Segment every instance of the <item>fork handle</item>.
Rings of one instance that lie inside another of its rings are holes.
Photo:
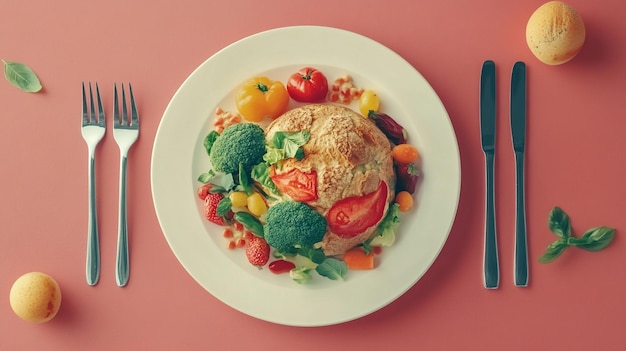
[[[98,232],[97,218],[96,201],[95,168],[95,158],[93,154],[89,154],[88,179],[89,188],[88,195],[88,230],[87,243],[86,266],[86,280],[89,285],[96,285],[99,279],[100,271],[100,256]]]
[[[116,281],[118,286],[122,287],[126,285],[129,279],[129,261],[128,238],[127,220],[126,197],[127,156],[122,156],[120,163],[120,181],[119,204],[118,240],[116,260]]]

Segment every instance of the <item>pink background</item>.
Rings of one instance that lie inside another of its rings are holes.
[[[562,66],[546,66],[534,58],[525,44],[524,31],[529,15],[544,1],[349,1],[144,1],[0,1],[0,58],[27,63],[40,77],[45,91],[34,95],[21,92],[0,78],[0,151],[2,166],[0,183],[0,350],[148,350],[301,349],[496,350],[623,350],[626,346],[624,327],[626,312],[625,248],[622,237],[626,224],[625,116],[626,78],[626,3],[619,0],[569,1],[583,16],[588,32],[584,48],[574,60]],[[167,245],[154,212],[150,187],[150,160],[155,133],[168,102],[185,78],[203,61],[228,44],[255,33],[278,27],[307,24],[330,26],[361,33],[389,47],[414,65],[431,84],[447,108],[458,138],[462,167],[462,187],[458,214],[448,240],[433,266],[413,288],[387,307],[361,319],[330,327],[300,328],[277,325],[254,319],[225,305],[206,292],[184,270]],[[131,150],[128,176],[131,256],[131,280],[126,288],[117,288],[114,277],[118,190],[118,150],[110,131],[98,148],[98,188],[102,271],[99,285],[87,286],[84,275],[87,214],[87,149],[80,135],[80,81],[99,81],[107,107],[112,104],[109,88],[115,82],[133,82],[142,120],[141,137]],[[484,290],[481,277],[484,216],[484,159],[480,147],[478,116],[478,88],[480,65],[488,58],[497,62],[499,116],[496,171],[497,224],[501,263],[501,288]],[[527,215],[531,264],[529,288],[513,287],[514,163],[508,124],[508,88],[511,66],[520,59],[528,64]],[[43,325],[28,324],[13,314],[7,299],[14,279],[29,271],[44,271],[58,280],[63,292],[63,304],[55,320]],[[536,260],[554,238],[545,225],[551,207],[559,205],[571,216],[578,234],[593,226],[605,225],[617,228],[616,240],[606,251],[595,254],[572,248],[554,263],[542,265]]]

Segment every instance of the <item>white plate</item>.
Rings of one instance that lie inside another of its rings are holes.
[[[319,326],[341,323],[367,315],[392,302],[415,284],[429,268],[445,243],[456,213],[460,188],[460,162],[457,141],[445,108],[427,81],[409,64],[393,51],[366,37],[351,32],[326,27],[298,26],[275,29],[251,36],[226,47],[201,64],[186,80],[173,97],[164,114],[157,132],[152,155],[151,176],[154,205],[163,232],[173,252],[190,275],[211,294],[233,308],[256,318],[280,324],[299,326]],[[286,275],[273,275],[267,269],[260,271],[248,263],[242,250],[227,250],[219,228],[202,218],[200,204],[195,195],[198,175],[206,170],[208,158],[201,145],[204,137],[211,128],[211,118],[217,106],[234,110],[233,92],[240,83],[254,75],[266,75],[273,79],[285,82],[291,73],[304,66],[313,66],[323,71],[330,81],[342,74],[350,74],[359,87],[374,89],[380,95],[384,112],[394,117],[407,129],[410,140],[421,152],[423,177],[417,196],[415,209],[403,216],[396,244],[379,255],[378,268],[364,272],[349,272],[346,281],[333,281],[316,275],[309,285],[297,285]]]

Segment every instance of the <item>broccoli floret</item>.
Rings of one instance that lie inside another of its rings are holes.
[[[320,214],[304,203],[292,201],[283,201],[272,206],[268,209],[264,229],[264,236],[268,244],[280,251],[287,252],[292,252],[299,248],[311,248],[315,244],[321,241],[325,235],[327,224],[326,219]]]
[[[210,149],[210,159],[214,170],[226,173],[234,173],[238,171],[240,163],[249,169],[263,161],[263,156],[266,152],[265,137],[263,129],[259,125],[252,123],[237,123],[225,128],[222,133],[213,143]]]

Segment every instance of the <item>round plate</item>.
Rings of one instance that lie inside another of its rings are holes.
[[[388,48],[368,38],[351,32],[327,27],[299,26],[271,30],[248,37],[223,49],[204,62],[188,77],[175,94],[164,113],[157,132],[152,155],[151,176],[154,205],[162,230],[173,252],[190,275],[212,295],[237,310],[263,320],[292,326],[319,326],[341,323],[364,316],[392,302],[415,284],[430,267],[446,241],[456,213],[460,189],[460,162],[457,141],[445,108],[427,81],[407,62]],[[416,206],[411,212],[403,213],[396,243],[378,256],[376,269],[369,271],[349,271],[345,281],[333,281],[316,275],[310,284],[298,285],[286,275],[274,275],[266,269],[260,270],[248,263],[242,250],[227,250],[220,228],[203,219],[200,201],[196,197],[197,177],[207,170],[208,158],[202,146],[202,140],[212,127],[211,123],[217,106],[235,112],[233,93],[237,86],[250,77],[263,74],[271,79],[286,82],[290,74],[305,65],[320,69],[331,80],[349,73],[357,86],[375,90],[381,98],[381,109],[402,124],[408,132],[410,143],[420,149],[422,177],[416,197]]]

